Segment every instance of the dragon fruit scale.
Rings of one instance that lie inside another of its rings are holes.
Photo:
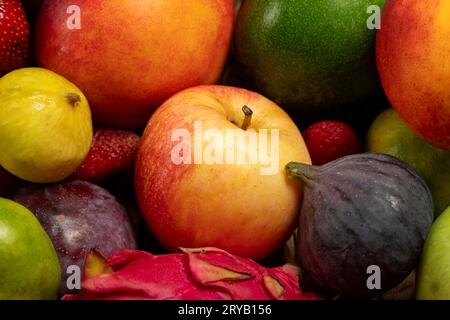
[[[62,298],[68,300],[88,299],[99,300],[141,300],[148,299],[171,300],[266,300],[275,299],[298,300],[316,300],[321,298],[313,293],[302,293],[298,283],[298,269],[290,264],[275,268],[264,268],[248,258],[243,258],[232,255],[220,249],[211,248],[189,249],[182,248],[180,253],[160,255],[153,255],[147,252],[132,250],[125,250],[114,254],[106,260],[95,250],[91,251],[86,259],[81,293],[74,295],[67,295]]]

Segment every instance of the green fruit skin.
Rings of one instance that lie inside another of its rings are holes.
[[[368,131],[367,140],[367,147],[368,151],[388,154],[398,158],[412,167],[426,182],[429,187],[433,197],[435,208],[435,218],[450,205],[450,151],[437,148],[433,146],[417,135],[409,128],[394,109],[390,108],[380,114],[373,123]]]
[[[421,300],[450,300],[450,206],[446,211],[442,213],[434,223],[426,239],[419,266],[416,284],[416,299]]]
[[[48,236],[36,218],[29,210],[17,203],[6,199],[0,198],[0,300],[43,300],[56,299],[59,287],[61,274],[60,266],[56,252]]]
[[[377,95],[381,91],[375,61],[375,38],[376,30],[370,30],[366,24],[373,13],[367,13],[369,6],[378,5],[380,9],[384,6],[384,0],[354,0],[350,1],[334,0],[246,0],[241,7],[237,20],[235,39],[238,60],[257,88],[270,98],[283,105],[310,113],[356,102],[368,97]]]

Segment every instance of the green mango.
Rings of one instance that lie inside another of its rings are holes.
[[[384,5],[385,0],[245,0],[240,10],[236,25],[235,39],[237,58],[241,67],[259,91],[280,104],[310,113],[355,103],[369,97],[376,96],[381,92],[375,59],[375,40],[376,30],[371,22],[376,22]]]

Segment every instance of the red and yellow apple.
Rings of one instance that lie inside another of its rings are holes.
[[[60,0],[45,2],[41,8],[36,27],[35,37],[36,57],[39,64],[62,75],[80,87],[86,95],[92,108],[94,120],[97,124],[120,127],[135,127],[144,126],[153,110],[172,95],[183,89],[200,84],[211,84],[217,81],[222,71],[231,42],[233,21],[233,0],[148,0],[144,1],[130,0]]]
[[[146,128],[137,153],[135,179],[137,196],[142,213],[150,229],[166,248],[176,251],[178,247],[199,247],[212,246],[221,248],[234,254],[259,260],[267,256],[280,247],[289,237],[295,227],[302,193],[301,185],[287,178],[284,167],[289,161],[311,162],[310,157],[300,132],[292,120],[280,107],[257,93],[238,88],[222,86],[198,86],[181,92],[167,100],[152,116]],[[229,132],[239,135],[258,134],[258,144],[250,138],[243,144],[239,144],[238,139],[229,139]],[[270,154],[270,161],[263,160],[262,153]],[[245,155],[245,161],[239,161],[239,154]],[[182,161],[173,156],[175,149]],[[271,166],[276,170],[267,170]]]
[[[411,0],[392,0],[387,2],[383,11],[381,28],[377,34],[376,51],[378,68],[384,89],[390,101],[399,114],[414,131],[435,146],[450,150],[450,64],[448,63],[450,54],[450,1],[446,0],[423,1]]]

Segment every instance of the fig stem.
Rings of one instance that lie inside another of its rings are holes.
[[[288,177],[301,180],[303,183],[307,184],[313,180],[314,178],[314,174],[312,170],[311,171],[312,167],[313,166],[305,164],[296,162],[290,162],[285,167]]]
[[[76,93],[70,92],[65,95],[65,96],[68,102],[71,106],[75,108],[76,107],[81,103],[81,97]]]
[[[253,112],[248,106],[244,105],[242,108],[242,110],[245,116],[241,127],[242,130],[247,130],[251,123]]]

